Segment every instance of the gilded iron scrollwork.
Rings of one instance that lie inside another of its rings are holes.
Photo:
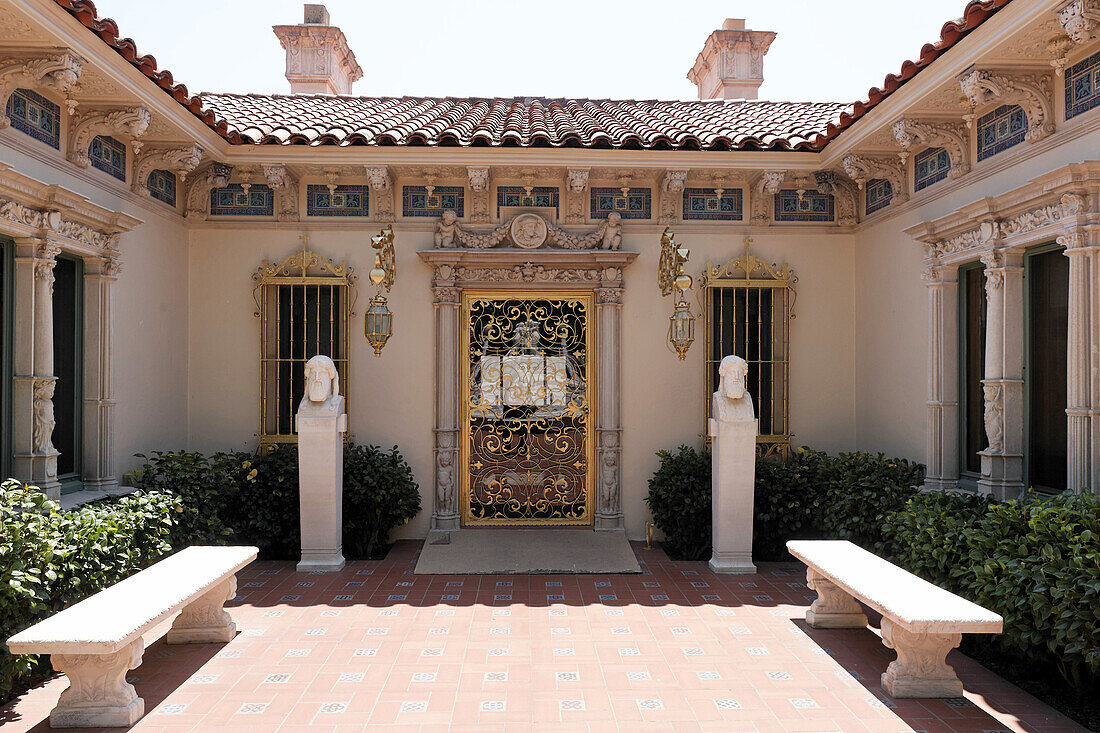
[[[590,322],[593,296],[586,294],[541,294],[529,297],[467,293],[463,302],[463,361],[462,510],[465,524],[591,524],[592,518],[593,437],[591,379],[588,366],[592,348]]]

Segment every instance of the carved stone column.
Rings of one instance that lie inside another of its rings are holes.
[[[435,377],[436,391],[434,441],[435,469],[435,485],[432,529],[450,531],[460,529],[460,519],[458,509],[457,474],[459,429],[458,418],[458,375],[459,314],[460,292],[454,281],[454,267],[443,265],[437,268],[433,285],[433,302],[435,318]]]
[[[1098,263],[1100,247],[1090,245],[1087,232],[1081,229],[1073,229],[1057,239],[1070,261],[1067,368],[1067,488],[1078,490],[1100,486],[1098,426],[1100,419],[1100,353],[1100,303],[1096,296]]]
[[[620,401],[620,387],[621,371],[620,346],[622,295],[621,269],[610,267],[602,270],[600,287],[596,288],[596,312],[598,347],[598,362],[596,366],[598,401],[596,437],[597,441],[597,503],[594,525],[595,530],[623,530],[621,486],[621,457],[622,435]]]
[[[114,471],[113,456],[113,418],[114,406],[112,370],[112,287],[122,267],[118,258],[85,258],[84,290],[83,419],[83,459],[84,485],[87,490],[117,493],[120,481]]]
[[[1024,491],[1024,428],[1023,407],[1024,403],[1023,280],[1022,253],[996,249],[985,253],[980,259],[985,265],[987,305],[985,378],[982,382],[985,406],[984,419],[989,445],[981,453],[982,475],[978,482],[979,489],[1000,499],[1017,497]]]
[[[959,475],[958,434],[958,294],[957,266],[928,265],[923,273],[928,295],[928,402],[929,420],[927,440],[927,467],[925,486],[930,489],[951,489],[956,487]]]

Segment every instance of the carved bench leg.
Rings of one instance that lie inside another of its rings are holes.
[[[829,580],[811,568],[807,572],[807,586],[816,591],[818,596],[806,615],[806,621],[812,628],[864,628],[868,622],[860,604]]]
[[[127,671],[139,666],[144,648],[143,639],[139,637],[125,648],[111,654],[52,654],[51,659],[53,667],[68,677],[70,685],[60,696],[58,704],[50,713],[50,726],[56,728],[91,727],[130,727],[144,715],[144,702],[125,678]]]
[[[224,603],[236,595],[236,577],[231,576],[182,609],[166,636],[166,643],[171,644],[212,643],[228,642],[234,638],[237,629],[230,615],[223,608]]]
[[[961,642],[961,634],[914,634],[884,617],[881,623],[882,640],[885,645],[896,651],[898,657],[881,676],[881,686],[891,696],[897,698],[947,698],[962,697],[963,687],[954,670],[945,660],[947,654]]]

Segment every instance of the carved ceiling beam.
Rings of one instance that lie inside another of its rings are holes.
[[[210,190],[214,188],[223,188],[228,185],[233,170],[232,166],[215,161],[195,175],[190,177],[190,184],[187,190],[185,215],[188,219],[203,221],[207,218],[209,212]]]
[[[785,171],[770,170],[772,171],[764,171],[754,183],[751,200],[751,224],[759,226],[769,226],[772,221],[772,204],[775,194],[781,190],[786,175]]]
[[[66,96],[79,79],[85,60],[68,49],[41,56],[13,58],[0,61],[0,129],[10,126],[10,119],[6,114],[8,99],[16,89],[25,87],[50,89]]]
[[[816,187],[819,193],[833,195],[836,208],[836,220],[838,225],[844,227],[854,226],[858,223],[857,208],[857,196],[849,184],[845,183],[835,171],[829,170],[821,170],[814,173]]]
[[[842,160],[842,165],[846,174],[855,181],[861,190],[868,181],[876,179],[885,179],[890,182],[893,193],[892,202],[897,203],[907,201],[909,197],[906,187],[905,172],[901,165],[891,159],[885,158],[858,155],[850,152]]]
[[[71,129],[68,159],[79,167],[86,168],[90,163],[88,151],[93,139],[98,135],[117,136],[127,136],[136,142],[147,130],[151,119],[150,111],[143,107],[118,108],[89,110],[75,119]],[[135,152],[139,149],[140,145],[135,145]]]
[[[1058,19],[1066,34],[1076,44],[1085,44],[1097,35],[1097,30],[1100,26],[1100,0],[1068,0],[1059,5],[1056,11]]]
[[[920,121],[903,117],[893,124],[893,133],[898,144],[907,152],[911,152],[913,148],[943,147],[947,151],[950,162],[948,177],[954,179],[965,175],[970,169],[968,150],[968,137],[962,125],[945,122]]]
[[[196,144],[186,146],[165,148],[145,148],[135,160],[133,180],[131,186],[134,192],[145,196],[149,196],[148,181],[149,175],[155,170],[166,170],[176,173],[181,181],[198,166],[204,153],[204,149]]]
[[[299,220],[298,207],[298,181],[285,165],[264,165],[263,170],[264,178],[269,186],[274,190],[277,202],[276,217],[279,221],[295,221]]]
[[[368,166],[364,170],[371,193],[373,217],[375,221],[384,222],[394,222],[394,188],[390,169],[386,166]]]
[[[959,77],[961,90],[973,109],[990,104],[1015,104],[1021,106],[1027,118],[1028,126],[1025,138],[1028,142],[1036,142],[1054,131],[1051,107],[1051,79],[1044,75],[1010,75],[986,69],[970,68]],[[976,116],[973,112],[965,117],[969,127]]]

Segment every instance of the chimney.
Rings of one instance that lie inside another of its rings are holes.
[[[304,23],[292,26],[274,26],[273,30],[286,52],[286,78],[290,82],[292,94],[318,94],[351,95],[353,83],[362,77],[363,73],[340,28],[330,25],[329,13],[323,4],[304,4]]]
[[[730,19],[724,21],[722,28],[711,33],[691,70],[686,77],[697,86],[699,99],[756,99],[763,80],[763,59],[776,35],[774,32],[746,30],[744,19]]]

